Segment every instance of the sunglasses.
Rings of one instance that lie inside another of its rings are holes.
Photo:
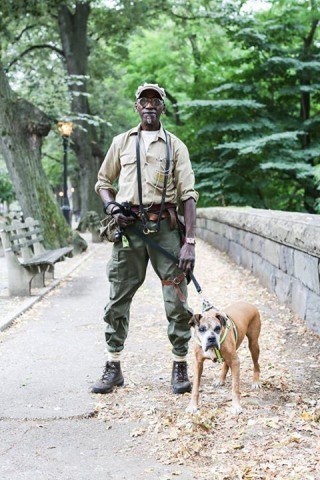
[[[142,97],[137,99],[137,103],[142,107],[144,107],[149,103],[150,103],[152,107],[158,107],[163,105],[165,103],[161,99],[156,97],[152,98],[151,98]]]

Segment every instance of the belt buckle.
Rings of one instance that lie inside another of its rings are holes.
[[[179,285],[183,280],[184,279],[179,279],[179,277],[175,277],[172,281],[173,284],[175,285]],[[183,274],[184,276],[185,278],[185,274]]]
[[[154,222],[148,221],[146,225],[144,226],[143,231],[144,234],[147,235],[154,233],[157,233],[156,222]],[[153,223],[155,224],[154,228],[152,228],[151,223]]]

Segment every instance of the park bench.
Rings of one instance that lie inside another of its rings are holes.
[[[27,218],[24,223],[14,219],[10,225],[0,224],[0,232],[7,265],[8,275],[9,294],[13,296],[27,296],[31,294],[31,286],[36,287],[41,287],[45,286],[45,276],[52,279],[54,275],[54,263],[64,260],[66,256],[72,256],[73,247],[65,247],[53,250],[46,250],[43,243],[43,231],[40,227],[38,221],[31,218]]]

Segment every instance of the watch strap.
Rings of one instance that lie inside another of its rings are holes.
[[[195,239],[195,238],[190,237],[186,237],[185,239],[185,243],[192,245],[195,245],[196,244]]]

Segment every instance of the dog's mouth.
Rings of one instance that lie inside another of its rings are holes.
[[[215,340],[208,340],[206,344],[205,351],[206,351],[217,348],[220,349],[220,344]]]

